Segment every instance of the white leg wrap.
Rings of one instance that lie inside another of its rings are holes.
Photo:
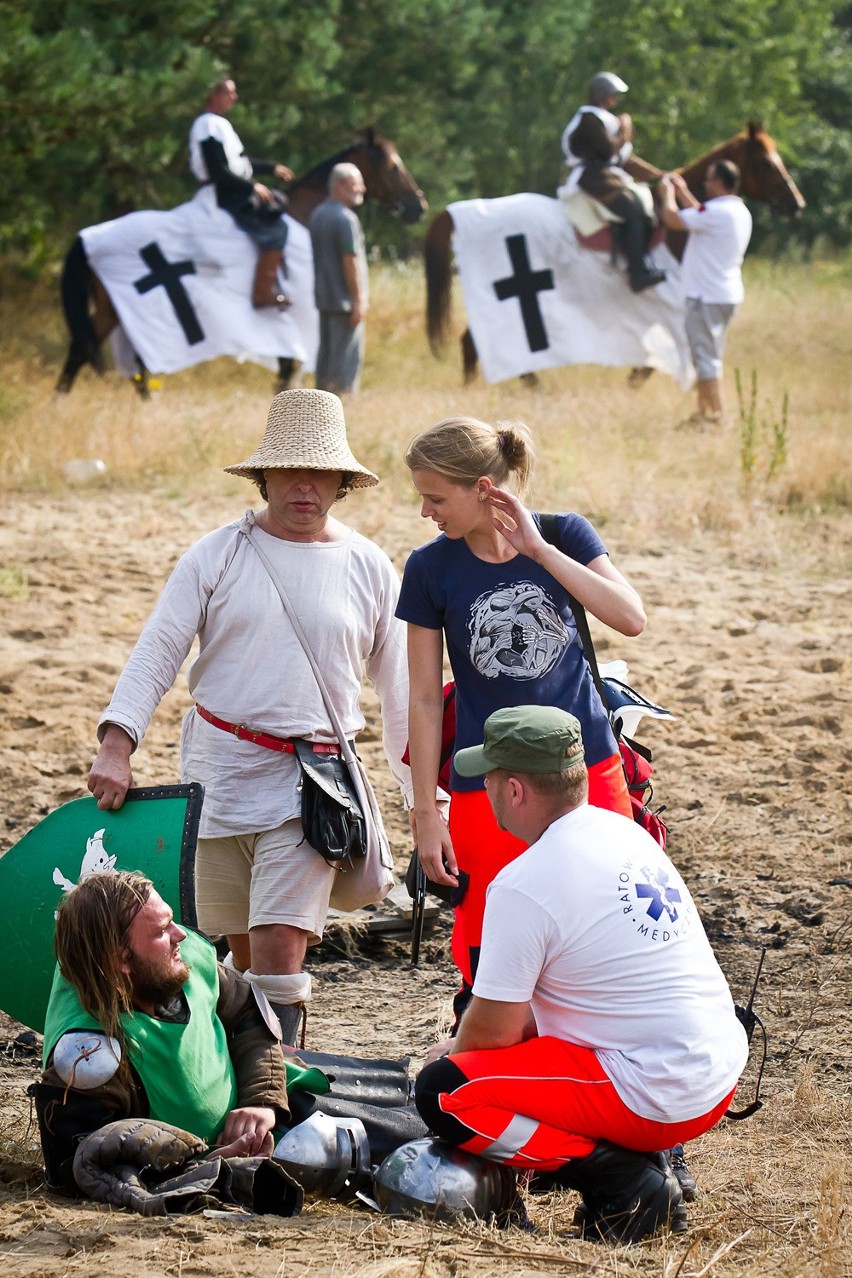
[[[242,976],[246,975],[236,966],[231,951],[230,950],[222,961],[222,965],[230,971]]]
[[[271,1003],[278,1005],[289,1005],[306,1003],[311,1000],[312,979],[309,973],[299,973],[282,975],[276,974],[256,974],[249,968],[243,973],[243,977],[262,990]]]

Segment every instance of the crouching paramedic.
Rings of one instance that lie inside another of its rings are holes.
[[[498,710],[484,724],[484,744],[456,752],[454,766],[461,776],[483,776],[498,824],[531,846],[497,875],[488,891],[481,953],[470,1004],[455,1038],[435,1045],[416,1083],[416,1104],[434,1134],[484,1158],[539,1172],[555,1172],[556,1183],[582,1192],[578,1220],[587,1236],[634,1243],[663,1226],[686,1227],[681,1189],[663,1152],[710,1129],[727,1110],[747,1057],[747,1039],[689,892],[672,862],[641,827],[621,815],[588,805],[580,726],[573,716],[555,707],[531,706]]]

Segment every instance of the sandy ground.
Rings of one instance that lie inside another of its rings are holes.
[[[38,1044],[5,1016],[0,1023],[0,1256],[16,1275],[137,1274],[461,1275],[552,1273],[700,1275],[733,1273],[838,1276],[849,1270],[841,1203],[848,1168],[850,1051],[848,958],[850,929],[849,770],[842,739],[849,708],[852,599],[836,549],[850,534],[838,518],[832,526],[773,534],[706,532],[680,544],[620,555],[619,562],[642,590],[653,623],[639,642],[607,645],[604,657],[626,656],[637,687],[675,711],[677,722],[653,724],[641,735],[655,750],[657,802],[666,805],[672,855],[694,890],[712,942],[737,998],[746,998],[762,945],[769,949],[758,1001],[770,1037],[762,1111],[746,1124],[724,1124],[693,1147],[690,1157],[702,1189],[687,1235],[618,1254],[570,1239],[571,1194],[531,1200],[534,1233],[501,1233],[476,1225],[453,1229],[390,1220],[331,1204],[313,1204],[297,1219],[143,1221],[93,1204],[69,1205],[44,1193],[26,1086],[38,1073]],[[0,519],[2,622],[0,629],[0,852],[57,805],[84,793],[97,716],[173,560],[196,536],[240,512],[239,498],[190,501],[173,493],[96,490],[49,496],[11,496]],[[411,969],[405,939],[365,943],[348,959],[337,942],[311,957],[317,989],[308,1047],[365,1054],[411,1055],[415,1066],[445,1020],[454,977],[446,954],[447,920],[431,932],[420,968]],[[178,724],[187,696],[180,686],[165,701],[137,761],[137,784],[176,781]],[[383,794],[401,868],[407,859],[409,841],[378,752],[374,700],[368,690],[367,756]],[[399,563],[424,534],[411,507],[384,518],[380,539]],[[348,516],[370,531],[355,504]]]

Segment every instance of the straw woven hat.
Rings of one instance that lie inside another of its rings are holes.
[[[224,468],[226,472],[253,477],[255,472],[268,469],[308,469],[347,472],[352,475],[351,487],[370,487],[379,483],[378,477],[356,460],[348,445],[343,409],[340,398],[331,392],[309,389],[296,389],[279,392],[273,400],[269,412],[266,429],[260,445],[246,461]]]

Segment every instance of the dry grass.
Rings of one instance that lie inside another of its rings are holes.
[[[383,267],[375,272],[363,392],[347,411],[353,440],[366,461],[380,472],[394,500],[412,501],[401,458],[411,433],[460,408],[487,419],[522,419],[534,426],[541,454],[534,495],[541,507],[573,505],[602,525],[622,524],[647,541],[660,533],[688,536],[703,529],[737,531],[776,512],[808,515],[848,508],[852,499],[852,469],[844,440],[852,393],[844,345],[852,320],[848,273],[840,266],[810,267],[756,262],[749,271],[747,302],[731,333],[727,377],[730,425],[722,432],[700,434],[674,428],[692,410],[692,398],[658,375],[640,390],[629,390],[623,371],[580,367],[546,373],[537,392],[512,382],[490,387],[481,382],[462,392],[455,348],[440,364],[431,359],[422,333],[423,285],[415,267]],[[60,487],[62,463],[73,458],[101,457],[107,465],[107,489],[156,481],[188,494],[210,485],[223,494],[241,489],[218,470],[253,447],[263,427],[272,380],[265,370],[221,361],[168,378],[149,404],[142,403],[114,373],[101,383],[86,369],[71,397],[57,397],[52,389],[65,345],[61,317],[43,290],[7,310],[0,329],[4,350],[4,385],[0,393],[0,484],[18,489]],[[733,383],[735,367],[749,380],[756,372],[760,416],[775,421],[786,393],[790,402],[786,462],[775,476],[766,476],[772,447],[769,438],[758,439],[754,479],[747,492]],[[464,321],[457,297],[458,329]]]
[[[578,509],[590,515],[619,559],[705,542],[731,566],[782,576],[794,555],[797,572],[819,578],[848,551],[852,476],[846,438],[851,396],[847,346],[852,307],[846,267],[749,263],[747,302],[729,337],[728,400],[735,420],[733,369],[757,373],[760,415],[775,420],[786,392],[790,404],[786,462],[770,477],[771,439],[759,438],[752,482],[746,484],[738,425],[710,435],[675,429],[692,409],[692,399],[660,375],[633,392],[621,371],[583,368],[553,371],[534,392],[516,383],[460,389],[457,351],[438,364],[431,359],[422,330],[423,286],[415,270],[387,267],[375,272],[364,391],[346,410],[355,452],[383,476],[383,501],[370,493],[349,498],[346,518],[402,556],[419,524],[402,457],[411,434],[453,412],[527,421],[537,434],[540,457],[532,498],[543,509]],[[292,1221],[146,1223],[84,1205],[71,1219],[48,1199],[32,1200],[32,1137],[0,1127],[0,1167],[21,1167],[18,1178],[0,1185],[3,1208],[0,1253],[13,1256],[21,1274],[88,1273],[96,1249],[103,1272],[256,1274],[342,1278],[451,1278],[543,1274],[655,1278],[841,1278],[852,1271],[848,1232],[850,1117],[840,1072],[826,1085],[826,1070],[801,1061],[807,1021],[785,1025],[797,1050],[777,1059],[765,1087],[772,1102],[748,1123],[721,1125],[696,1145],[695,1167],[703,1193],[690,1212],[690,1234],[616,1252],[580,1244],[569,1235],[574,1201],[555,1195],[530,1202],[535,1234],[504,1234],[473,1224],[454,1229],[373,1217],[328,1204]],[[146,405],[114,373],[101,383],[87,372],[70,398],[52,393],[65,345],[61,317],[45,290],[7,302],[0,316],[4,377],[0,395],[0,485],[8,492],[64,494],[63,462],[100,456],[108,468],[97,502],[105,518],[119,510],[115,536],[128,526],[127,510],[138,510],[134,533],[160,536],[175,502],[192,507],[190,523],[202,532],[250,499],[245,483],[220,471],[252,450],[264,427],[272,377],[262,370],[223,362],[171,377]],[[29,580],[24,562],[0,563],[0,601],[25,599]],[[704,859],[728,856],[715,816],[700,834]],[[841,979],[840,959],[831,959],[822,976]],[[175,554],[186,544],[185,522],[176,536]],[[848,861],[837,861],[830,873],[849,873]],[[709,556],[695,557],[697,579]],[[803,856],[809,845],[803,817]]]

